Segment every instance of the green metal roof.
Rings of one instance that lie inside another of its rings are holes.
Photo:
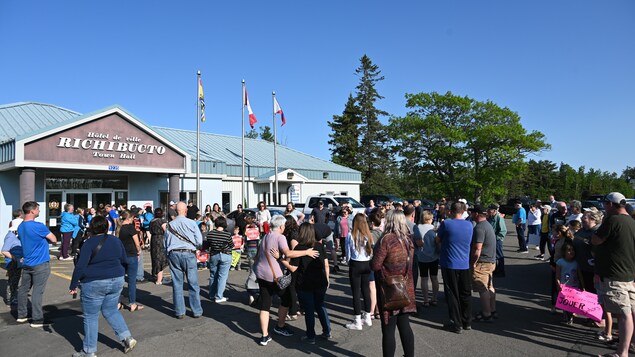
[[[241,137],[229,136],[202,132],[200,137],[201,147],[201,157],[203,161],[203,155],[224,162],[229,166],[241,166],[242,148]],[[293,168],[295,170],[308,170],[336,172],[351,174],[359,178],[359,172],[355,170],[301,152],[282,145],[277,145],[279,169]],[[274,164],[273,143],[264,140],[245,138],[245,164],[251,167],[262,167],[267,169],[254,176],[259,176],[273,170]],[[196,156],[196,131],[157,127],[152,128],[158,132],[167,139],[188,152],[194,159]]]
[[[44,128],[57,125],[68,121],[81,115],[79,113],[60,107],[52,105],[32,102],[21,102],[0,106],[0,143],[4,143],[26,135],[32,135],[36,132]]]

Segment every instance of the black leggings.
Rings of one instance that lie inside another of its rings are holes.
[[[540,250],[540,254],[544,255],[545,253],[545,247],[549,248],[549,232],[540,232],[540,245],[539,243]],[[551,251],[551,249],[548,250]]]
[[[354,315],[361,315],[361,303],[360,298],[363,297],[364,301],[364,311],[370,314],[370,295],[369,280],[370,270],[369,261],[361,261],[349,260],[349,278],[351,286],[353,298]]]
[[[409,321],[409,314],[399,314],[401,315],[390,316],[387,324],[384,324],[384,317],[381,318],[382,342],[382,351],[384,357],[393,357],[395,354],[396,347],[395,330],[395,326],[399,330],[400,340],[406,357],[414,357],[414,336]]]

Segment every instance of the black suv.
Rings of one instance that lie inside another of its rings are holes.
[[[522,206],[527,211],[529,211],[529,207],[534,204],[536,200],[528,197],[522,198],[513,198],[508,200],[506,204],[501,205],[498,212],[508,215],[513,215],[516,211],[515,205],[516,201],[520,201]]]

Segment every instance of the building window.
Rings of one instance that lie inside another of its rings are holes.
[[[128,176],[120,175],[101,177],[97,177],[84,175],[70,174],[53,174],[47,176],[45,180],[46,189],[65,189],[69,190],[76,189],[109,189],[128,190]]]

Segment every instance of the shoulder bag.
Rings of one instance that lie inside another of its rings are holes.
[[[96,247],[92,249],[91,255],[87,264],[88,266],[92,260],[99,252],[103,246],[108,235],[109,234],[104,234],[104,236]],[[79,260],[80,255],[79,250],[74,259],[74,265],[76,265]]]
[[[403,275],[383,276],[380,282],[380,290],[383,297],[383,306],[384,310],[399,310],[411,304],[411,300],[408,291],[407,282],[408,284],[408,272],[411,266],[409,254],[409,250],[404,245],[400,237],[397,237],[401,246],[406,250],[407,256],[406,270]]]
[[[272,264],[270,260],[269,253],[266,249],[264,253],[265,254],[269,265],[272,272],[273,279],[281,291],[285,289],[291,284],[292,280],[292,276],[289,272],[289,274],[283,274],[281,277],[277,278]]]

